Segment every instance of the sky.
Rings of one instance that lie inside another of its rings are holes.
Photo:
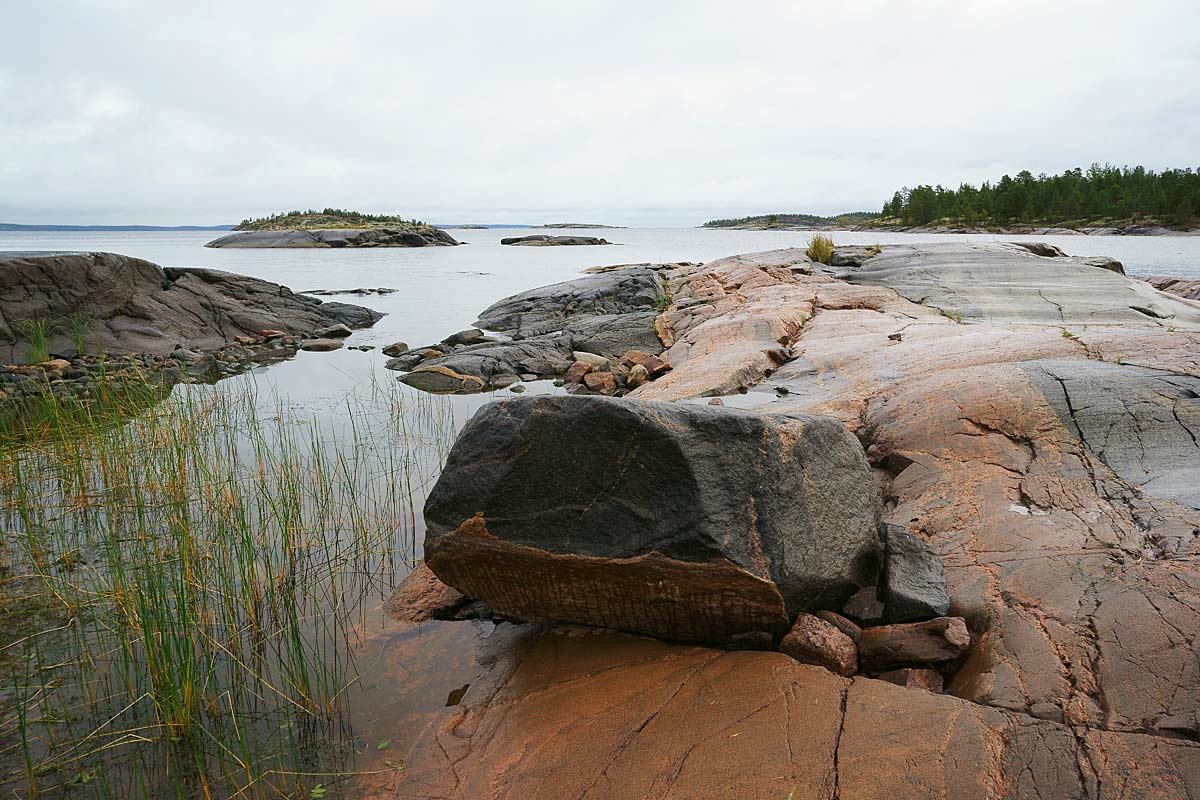
[[[330,206],[413,216],[440,223],[576,221],[640,225],[694,225],[712,217],[755,213],[875,210],[902,185],[977,183],[1022,170],[1051,173],[1094,163],[1200,168],[1200,3],[1195,0],[940,0],[829,2],[625,0],[550,2],[454,0],[191,1],[165,0],[0,0],[5,35],[0,54],[0,222],[87,224],[222,224],[286,209]]]

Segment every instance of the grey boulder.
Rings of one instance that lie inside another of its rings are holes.
[[[947,615],[951,606],[941,558],[922,541],[900,526],[889,524],[885,526],[884,565],[882,588],[885,621],[891,623],[919,621]]]

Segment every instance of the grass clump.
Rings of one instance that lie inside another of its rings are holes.
[[[341,415],[325,421],[301,418],[280,401],[260,397],[249,377],[217,386],[181,386],[154,406],[114,393],[85,406],[47,397],[35,424],[20,416],[8,420],[0,460],[0,655],[0,783],[18,798],[66,790],[98,797],[300,797],[335,786],[354,769],[355,750],[346,699],[358,678],[353,641],[363,599],[387,592],[391,575],[414,559],[417,495],[447,450],[455,428],[447,405],[426,395],[414,400],[395,387],[349,398]]]
[[[806,251],[806,255],[815,263],[830,264],[833,254],[834,244],[831,238],[820,234],[816,234],[810,238]]]
[[[28,349],[27,358],[30,363],[41,363],[50,360],[49,340],[53,332],[53,326],[47,319],[30,319],[17,324],[17,329],[26,339],[28,343]]]

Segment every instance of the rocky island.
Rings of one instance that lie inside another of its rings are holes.
[[[425,507],[427,561],[398,589],[391,611],[409,621],[489,616],[500,624],[472,656],[468,685],[415,736],[391,797],[731,798],[1185,798],[1200,792],[1200,305],[1128,277],[1113,259],[1070,257],[1042,244],[956,244],[837,248],[826,266],[797,250],[770,251],[696,264],[628,265],[502,300],[480,316],[495,341],[454,342],[410,365],[474,389],[519,371],[624,373],[623,397],[532,397],[493,402],[465,426]],[[414,648],[455,647],[454,623],[428,629]],[[662,364],[652,379],[627,380],[650,357]]]
[[[0,391],[5,399],[51,386],[56,392],[87,388],[95,375],[112,373],[127,365],[139,372],[178,380],[188,373],[210,379],[239,371],[249,364],[289,357],[299,349],[330,350],[339,348],[352,329],[371,326],[383,316],[365,307],[337,302],[324,302],[271,282],[217,270],[194,268],[164,268],[143,259],[103,252],[5,252],[0,255],[0,366]]]
[[[453,246],[461,244],[442,229],[416,220],[408,220],[395,216],[367,214],[326,208],[323,212],[311,211],[306,212],[294,211],[265,218],[243,221],[231,233],[208,242],[205,246],[216,248],[342,248]]]
[[[528,246],[560,246],[583,245],[607,245],[612,244],[603,238],[580,236],[555,236],[540,234],[502,238],[500,244],[505,245]]]

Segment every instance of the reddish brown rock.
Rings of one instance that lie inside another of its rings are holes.
[[[780,651],[800,662],[824,667],[834,673],[846,677],[853,675],[858,669],[857,649],[852,638],[832,624],[812,614],[801,613],[788,633],[779,644]]]
[[[971,647],[971,636],[963,619],[956,617],[944,617],[924,622],[888,625],[864,628],[859,645],[859,655],[862,667],[866,671],[883,671],[901,667],[950,661],[960,657]]]
[[[843,606],[842,610],[845,615],[861,625],[880,625],[883,621],[884,607],[877,597],[877,590],[875,586],[869,586],[861,589],[851,596]]]
[[[907,688],[918,688],[937,693],[941,693],[943,689],[943,680],[941,674],[935,670],[926,668],[904,668],[880,673],[877,678]]]
[[[608,396],[614,394],[617,388],[616,379],[614,375],[610,372],[596,372],[592,371],[585,375],[583,379],[584,385],[591,391]]]
[[[578,384],[582,382],[586,375],[592,372],[593,368],[592,365],[585,362],[576,361],[568,368],[564,376],[564,381],[569,384]]]
[[[464,595],[438,579],[425,563],[421,563],[396,586],[385,604],[385,609],[392,618],[407,622],[422,622],[434,619],[450,619],[471,600]]]
[[[816,616],[835,627],[853,640],[856,646],[861,639],[862,629],[855,623],[849,619],[841,615],[831,611],[825,610],[815,611]]]

